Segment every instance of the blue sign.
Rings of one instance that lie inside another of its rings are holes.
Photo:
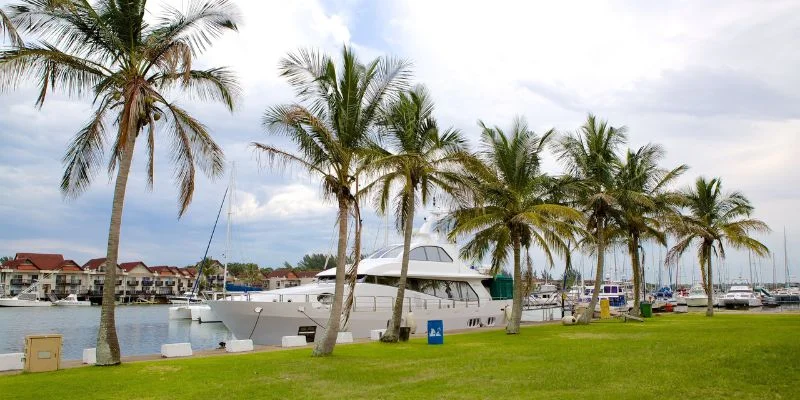
[[[443,344],[443,320],[429,320],[427,323],[428,344]]]

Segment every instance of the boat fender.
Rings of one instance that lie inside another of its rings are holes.
[[[411,312],[406,313],[405,318],[405,322],[406,324],[410,329],[411,334],[416,333],[417,324],[414,318],[413,312],[409,311]]]

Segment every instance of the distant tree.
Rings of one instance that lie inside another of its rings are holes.
[[[553,277],[549,271],[545,269],[546,270],[542,270],[541,275],[541,279],[545,280],[546,281],[552,281],[553,279]]]
[[[258,265],[253,263],[248,263],[246,264],[242,264],[242,269],[240,273],[239,278],[246,284],[252,285],[260,282],[262,279]]]
[[[299,270],[321,270],[331,268],[335,266],[337,262],[336,256],[319,253],[305,254],[302,259],[297,263],[295,268]]]
[[[14,260],[14,257],[10,256],[2,256],[4,257],[0,257],[0,264],[4,263],[8,261]]]
[[[227,268],[229,275],[233,276],[238,277],[246,271],[249,271],[253,269],[259,270],[259,266],[255,263],[247,263],[233,262],[228,264]]]
[[[260,268],[260,271],[263,273],[267,274],[273,272],[274,269],[270,267],[266,267],[264,268]]]
[[[561,279],[564,284],[564,290],[578,283],[581,279],[580,273],[573,269],[569,268],[562,274]]]
[[[285,268],[292,269],[294,268],[288,261],[284,261],[282,267],[280,268]]]

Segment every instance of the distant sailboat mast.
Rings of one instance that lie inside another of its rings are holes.
[[[788,254],[787,248],[786,229],[784,225],[784,254],[785,276],[785,287],[787,288],[790,286],[789,279]]]
[[[228,200],[228,208],[226,234],[226,248],[224,254],[224,262],[225,260],[223,275],[223,298],[226,294],[226,290],[228,271],[228,266],[230,259],[229,253],[231,246],[231,231],[233,208],[235,189],[235,162],[232,162],[229,187],[228,189],[230,193]]]

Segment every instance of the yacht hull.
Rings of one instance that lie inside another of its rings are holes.
[[[208,303],[214,312],[237,339],[252,339],[255,344],[266,345],[280,344],[283,336],[298,336],[301,327],[315,327],[317,335],[321,334],[328,321],[330,312],[327,307],[313,302],[269,302],[247,301],[212,301]],[[480,305],[460,306],[454,308],[414,309],[410,316],[405,312],[403,326],[411,326],[411,332],[425,332],[428,320],[442,320],[446,331],[484,326],[500,325],[505,323],[504,309],[511,304],[510,300],[484,302]],[[348,331],[352,332],[354,338],[370,338],[370,330],[385,329],[392,316],[391,308],[386,310],[368,311],[355,311],[351,313]]]
[[[708,305],[708,298],[706,297],[687,297],[686,300],[686,305],[692,307],[704,307]]]
[[[30,300],[10,299],[0,299],[0,307],[48,307],[53,305],[51,302],[47,301]]]
[[[197,321],[201,323],[216,322],[221,322],[221,319],[211,310],[210,306],[206,305],[199,305],[195,306],[190,306],[191,318],[193,321]]]
[[[183,305],[185,306],[177,306],[169,308],[169,319],[172,320],[191,319],[191,310],[189,306]]]

